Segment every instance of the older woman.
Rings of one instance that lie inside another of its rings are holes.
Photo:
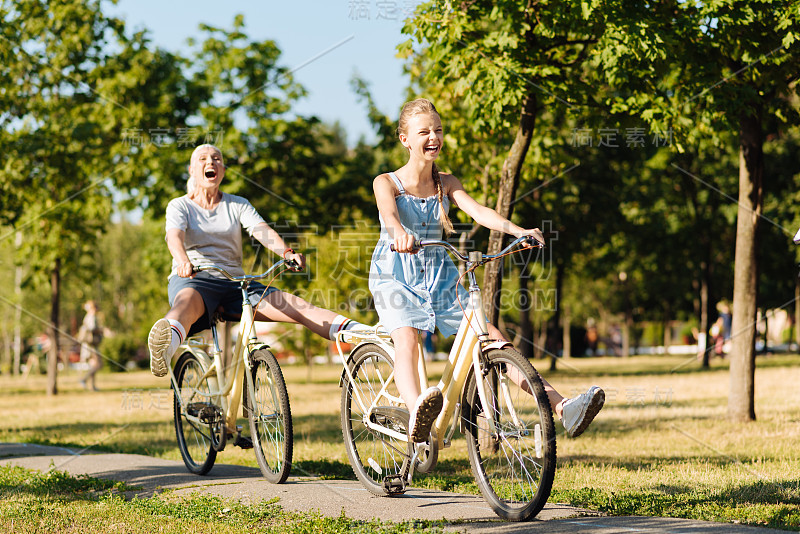
[[[214,146],[205,144],[197,147],[192,154],[189,167],[190,179],[189,193],[170,202],[166,211],[166,242],[173,259],[168,286],[170,311],[151,328],[148,341],[152,374],[164,377],[173,354],[189,333],[200,331],[209,327],[212,316],[219,308],[236,315],[241,312],[242,298],[238,284],[210,272],[193,273],[193,265],[216,264],[236,276],[245,275],[242,266],[242,226],[265,247],[286,259],[294,260],[302,267],[306,266],[304,256],[287,247],[284,241],[263,219],[245,198],[221,192],[219,188],[226,172],[221,151]],[[265,287],[260,284],[250,284],[250,301],[256,306],[256,320],[295,323],[300,324],[326,339],[332,339],[337,331],[359,324],[331,311],[317,307],[296,296],[271,288],[259,302]]]

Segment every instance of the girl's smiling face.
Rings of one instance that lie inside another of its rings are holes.
[[[443,130],[440,118],[437,113],[419,113],[409,118],[405,132],[401,132],[399,137],[401,142],[409,151],[411,156],[430,161],[436,160],[441,150],[443,143]]]

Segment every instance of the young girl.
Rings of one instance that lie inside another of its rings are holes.
[[[463,314],[458,302],[467,300],[466,290],[458,284],[458,271],[444,249],[437,247],[415,250],[412,245],[416,239],[442,239],[442,230],[452,233],[453,228],[447,214],[451,201],[482,226],[519,237],[530,235],[543,242],[540,229],[524,229],[510,222],[492,209],[480,205],[466,192],[458,179],[452,175],[440,173],[435,164],[443,145],[443,131],[440,118],[432,103],[423,98],[404,104],[399,120],[398,131],[400,142],[408,151],[409,161],[397,171],[377,176],[373,184],[381,225],[381,235],[372,257],[369,284],[382,325],[389,331],[395,347],[395,380],[400,394],[410,411],[408,435],[416,442],[426,441],[432,424],[442,409],[442,393],[435,386],[420,392],[418,370],[418,335],[421,330],[432,332],[438,327],[443,336],[448,337],[456,333]],[[545,387],[552,406],[570,436],[576,437],[582,433],[602,407],[605,393],[596,386],[574,399],[565,399],[545,381]],[[489,336],[494,339],[504,339],[495,326],[489,324]],[[396,252],[389,250],[393,243]]]

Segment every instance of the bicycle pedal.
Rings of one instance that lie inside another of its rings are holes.
[[[383,484],[386,491],[388,495],[398,495],[404,493],[406,488],[404,480],[402,476],[398,475],[391,475],[384,478]]]
[[[239,447],[243,449],[252,449],[254,446],[251,438],[238,434],[233,444],[235,446]]]

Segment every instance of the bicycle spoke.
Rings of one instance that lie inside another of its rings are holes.
[[[478,396],[475,376],[471,377],[468,395],[471,405],[466,433],[471,463],[482,493],[498,515],[507,519],[524,520],[534,516],[544,505],[549,494],[555,469],[555,433],[548,400],[538,376],[527,361],[515,352],[496,349],[486,356],[491,365],[487,374],[480,373],[489,406],[483,407]],[[489,437],[489,416],[494,422],[498,435]]]
[[[193,354],[187,352],[180,357],[175,368],[178,389],[174,393],[174,416],[176,433],[181,454],[185,464],[190,471],[197,474],[205,474],[211,469],[216,457],[216,452],[212,446],[212,440],[207,426],[197,422],[194,417],[189,418],[188,413],[190,405],[196,402],[201,402],[205,405],[209,405],[211,386],[200,362]]]
[[[393,382],[393,363],[387,353],[377,345],[368,344],[360,347],[352,355],[348,363],[353,381],[347,380],[342,392],[342,426],[348,457],[356,475],[370,492],[383,496],[386,492],[383,482],[385,477],[398,474],[407,456],[408,443],[368,427],[363,420],[367,414],[362,410],[370,410],[371,418],[380,425],[402,433],[406,431],[379,410],[383,407],[395,407],[396,403],[392,400],[399,397]],[[363,408],[358,401],[364,402]]]
[[[287,479],[290,468],[292,451],[292,427],[288,396],[279,366],[273,355],[267,349],[260,349],[251,355],[252,361],[253,405],[248,412],[256,456],[263,475],[273,483],[281,483]],[[251,403],[249,396],[245,391],[245,405],[249,407]]]

